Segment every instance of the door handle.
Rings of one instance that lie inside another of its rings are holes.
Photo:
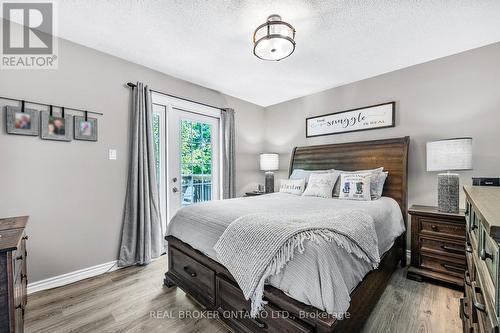
[[[177,193],[178,192],[178,188],[177,187],[173,187],[172,190],[172,192]]]

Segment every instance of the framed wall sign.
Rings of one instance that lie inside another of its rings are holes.
[[[395,127],[395,102],[391,102],[354,109],[318,116],[306,118],[306,138],[312,137],[344,133],[391,127]]]

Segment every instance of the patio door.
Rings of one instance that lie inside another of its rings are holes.
[[[161,151],[166,152],[163,162],[164,166],[159,168],[163,174],[160,195],[164,197],[164,207],[168,222],[180,208],[194,203],[220,199],[220,128],[219,124],[220,110],[195,103],[173,98],[156,93],[153,97],[153,102],[159,112],[163,109],[165,114],[164,127],[166,143]],[[165,107],[159,109],[159,104]]]

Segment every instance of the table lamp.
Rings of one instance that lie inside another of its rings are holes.
[[[459,175],[455,173],[450,173],[450,171],[467,170],[472,170],[472,138],[467,137],[465,138],[456,138],[427,142],[427,172],[440,171],[445,171],[447,172],[438,174],[438,210],[442,212],[451,213],[459,213],[459,195],[460,191],[459,184]]]
[[[276,153],[261,153],[260,156],[260,170],[265,172],[265,192],[270,193],[274,192],[274,175],[273,171],[279,170],[279,155]]]

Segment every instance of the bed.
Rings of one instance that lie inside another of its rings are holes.
[[[246,315],[249,305],[230,272],[218,262],[215,253],[211,252],[214,243],[230,222],[240,214],[252,213],[251,207],[279,208],[293,211],[295,205],[299,210],[301,204],[313,209],[325,204],[324,200],[331,200],[332,204],[340,205],[339,199],[308,199],[279,193],[258,197],[231,200],[213,205],[216,209],[201,205],[189,210],[181,223],[169,228],[168,244],[169,266],[165,278],[165,286],[170,287],[177,285],[204,307],[220,314],[219,318],[237,332],[263,332],[267,331],[312,332],[356,331],[361,328],[378,300],[398,262],[406,265],[406,244],[404,231],[407,221],[407,166],[409,137],[393,139],[303,147],[297,147],[292,152],[289,173],[296,169],[307,169],[311,170],[326,169],[355,170],[370,169],[382,166],[389,172],[384,188],[384,198],[371,202],[358,203],[343,201],[342,205],[365,205],[364,209],[382,213],[374,213],[377,233],[381,241],[379,245],[381,260],[377,269],[362,268],[360,277],[353,279],[345,272],[349,266],[357,263],[345,263],[342,272],[350,283],[346,286],[349,298],[348,317],[339,318],[330,314],[337,304],[329,302],[336,299],[328,291],[339,288],[326,287],[317,298],[310,296],[317,289],[312,282],[308,292],[301,292],[304,288],[294,288],[293,279],[286,276],[295,276],[292,267],[265,287],[264,298],[267,302],[261,316],[253,318]],[[403,222],[400,230],[386,227],[397,209]],[[315,252],[318,258],[323,256],[323,252]],[[314,274],[310,279],[306,274],[305,279],[314,280]],[[389,230],[397,230],[392,235]],[[222,210],[220,205],[228,206]],[[306,253],[305,257],[314,255]],[[317,248],[311,252],[322,250]]]

